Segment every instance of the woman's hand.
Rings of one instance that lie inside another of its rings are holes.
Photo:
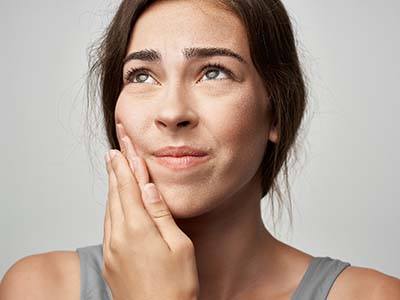
[[[144,160],[137,156],[132,143],[120,124],[116,126],[121,126],[118,133],[120,140],[125,145],[121,145],[121,152],[117,150],[112,150],[115,155],[110,159],[106,159],[109,186],[104,225],[103,254],[103,267],[102,274],[112,292],[113,300],[190,300],[197,299],[199,288],[197,270],[194,249],[192,242],[176,224],[165,202],[153,183],[148,182],[149,174]],[[134,167],[134,158],[138,159],[138,165]]]

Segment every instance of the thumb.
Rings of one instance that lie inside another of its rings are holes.
[[[159,231],[162,237],[168,245],[171,250],[176,250],[186,242],[188,238],[183,232],[176,224],[174,219],[166,203],[158,191],[154,183],[146,183],[143,188],[144,193],[143,198],[146,209]]]

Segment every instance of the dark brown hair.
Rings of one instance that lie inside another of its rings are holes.
[[[297,158],[297,150],[295,145],[298,138],[299,129],[306,109],[307,93],[304,73],[300,65],[292,25],[286,10],[280,0],[216,0],[212,2],[234,13],[242,20],[247,32],[252,62],[264,82],[266,90],[269,96],[274,124],[278,131],[279,139],[277,143],[268,142],[260,168],[262,179],[262,197],[268,195],[270,199],[271,210],[275,228],[274,202],[278,201],[279,209],[279,219],[281,215],[281,208],[284,203],[283,194],[278,181],[279,175],[283,175],[284,181],[288,195],[287,201],[290,224],[292,227],[292,205],[288,179],[289,163],[290,158]],[[89,56],[89,71],[87,81],[87,87],[88,107],[95,104],[99,98],[101,114],[109,148],[119,149],[115,126],[114,113],[116,102],[122,88],[123,80],[122,76],[123,60],[125,56],[133,26],[140,15],[154,0],[123,0],[119,6],[111,22],[96,44],[92,46]],[[278,194],[277,201],[273,196],[274,192]]]

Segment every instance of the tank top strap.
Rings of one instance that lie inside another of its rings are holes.
[[[292,297],[292,300],[324,300],[326,299],[331,288],[336,279],[343,270],[352,264],[342,261],[338,259],[334,259],[328,256],[324,257],[314,257],[311,261],[304,275]]]
[[[84,247],[76,248],[76,252],[78,253],[80,261],[80,300],[112,300],[111,292],[107,284],[102,275],[103,261],[103,253],[102,244],[97,245],[92,245]]]

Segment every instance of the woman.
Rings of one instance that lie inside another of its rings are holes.
[[[75,251],[55,252],[37,255],[21,259],[7,273],[1,285],[0,299],[153,299],[219,299],[400,299],[400,280],[375,270],[353,266],[338,259],[312,256],[275,239],[264,226],[260,213],[260,201],[263,196],[279,191],[276,181],[279,172],[287,173],[287,161],[293,148],[306,106],[306,92],[290,22],[283,5],[277,0],[214,1],[210,0],[160,1],[131,0],[122,2],[99,48],[98,58],[92,66],[91,75],[99,75],[102,105],[107,136],[112,150],[105,158],[109,182],[103,244],[79,248]]]

